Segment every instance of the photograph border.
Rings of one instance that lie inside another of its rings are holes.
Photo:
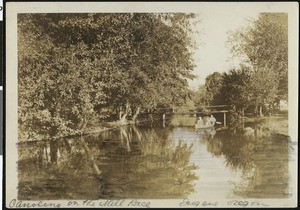
[[[4,85],[4,97],[5,103],[3,108],[5,118],[4,145],[5,158],[4,156],[5,189],[3,195],[5,206],[11,208],[11,202],[17,198],[17,163],[18,157],[16,147],[18,136],[17,128],[18,124],[17,107],[18,102],[17,77],[17,13],[45,13],[49,12],[62,13],[83,13],[112,12],[116,13],[123,12],[195,12],[199,5],[210,8],[217,7],[238,7],[242,5],[248,9],[259,7],[262,12],[287,12],[289,15],[289,33],[288,37],[289,43],[289,59],[288,63],[289,67],[289,134],[296,156],[298,156],[298,80],[299,32],[299,6],[297,2],[194,2],[94,2],[7,2],[4,6],[5,48],[4,64],[5,62]],[[45,201],[28,201],[24,202],[27,207],[38,207],[42,208],[49,207],[65,207],[70,208],[89,207],[82,205],[82,200],[49,200]],[[298,190],[297,187],[292,188],[292,197],[287,199],[241,199],[242,201],[255,202],[259,201],[271,207],[297,207]],[[165,208],[169,207],[184,208],[189,208],[185,206],[180,206],[181,200],[162,199],[158,200],[146,200],[144,199],[140,202],[151,202],[151,208]],[[298,158],[289,165],[292,176],[292,181],[291,185],[298,186]],[[219,206],[205,206],[208,207],[238,207],[228,205],[228,200],[218,200],[217,198],[209,200],[198,199],[202,202],[217,202]],[[108,207],[116,207],[131,208],[125,205],[131,201],[127,200],[123,206],[105,206]],[[41,206],[38,206],[37,202],[42,202]]]

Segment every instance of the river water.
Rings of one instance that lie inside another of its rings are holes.
[[[186,197],[223,199],[228,198],[287,198],[290,192],[289,179],[289,162],[294,160],[291,157],[292,151],[289,140],[286,136],[273,133],[262,124],[245,124],[242,128],[224,129],[218,128],[202,130],[196,130],[192,127],[182,127],[159,123],[150,125],[126,126],[116,129],[79,137],[65,138],[54,141],[44,141],[19,143],[18,148],[19,153],[18,170],[18,198],[24,200],[57,199],[143,199],[181,199]]]

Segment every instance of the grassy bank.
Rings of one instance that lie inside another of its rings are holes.
[[[263,124],[267,127],[268,127],[271,132],[273,132],[284,135],[288,135],[288,115],[286,114],[282,114],[284,115],[277,115],[265,117],[245,117],[244,120],[245,123],[251,122],[254,123],[258,123]]]
[[[286,116],[273,116],[266,118],[264,123],[265,123],[268,128],[273,132],[285,135],[288,135],[288,117]]]

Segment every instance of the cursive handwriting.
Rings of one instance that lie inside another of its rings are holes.
[[[218,204],[218,202],[214,202],[204,201],[203,202],[199,201],[191,201],[190,199],[186,198],[178,204],[180,205],[178,206],[185,207],[191,207],[206,206],[217,206]]]
[[[122,200],[85,200],[81,201],[69,200],[67,204],[68,207],[74,207],[78,206],[89,207],[125,207],[123,206],[133,207],[150,208],[151,206],[151,202],[147,201],[135,200],[128,200],[130,201]],[[56,208],[60,208],[61,204],[60,203],[44,201],[19,201],[16,199],[12,199],[9,203],[9,207],[12,208],[51,208],[49,207]]]
[[[24,201],[17,201],[17,199],[12,199],[9,203],[9,207],[12,208],[50,208],[48,207],[60,208],[61,206],[61,204],[53,202],[41,201],[32,201],[28,202]]]
[[[201,204],[200,201],[191,201],[187,198],[185,198],[181,203],[180,201],[179,206],[183,207],[192,206],[197,207]]]
[[[84,200],[82,201],[69,201],[67,205],[70,206],[98,207],[125,207],[123,206],[132,207],[139,207],[150,208],[152,203],[148,201],[136,200],[128,200],[130,201],[122,200]],[[61,204],[59,203],[48,201],[19,201],[16,199],[12,199],[9,203],[9,207],[12,208],[61,208]],[[179,207],[214,207],[218,206],[218,201],[207,201],[191,200],[186,198],[179,202]],[[265,207],[270,205],[260,202],[256,201],[238,200],[232,200],[227,202],[227,206],[238,207],[249,207],[247,206],[256,207]]]
[[[151,203],[149,202],[140,201],[136,200],[131,200],[128,204],[127,206],[134,207],[145,207],[150,208]]]
[[[151,203],[149,202],[137,200],[132,200],[128,201],[122,200],[85,200],[83,201],[82,202],[82,206],[87,207],[122,207],[126,206],[131,207],[143,207],[150,208]],[[76,201],[70,201],[68,204],[68,206],[79,206],[79,203]]]
[[[232,200],[228,202],[227,205],[230,206],[238,206],[242,207],[253,206],[259,207],[260,206],[269,206],[265,204],[260,202],[255,201],[251,202],[242,200]]]

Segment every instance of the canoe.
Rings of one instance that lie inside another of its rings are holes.
[[[215,126],[213,125],[201,125],[195,124],[195,129],[205,129],[212,128]]]

